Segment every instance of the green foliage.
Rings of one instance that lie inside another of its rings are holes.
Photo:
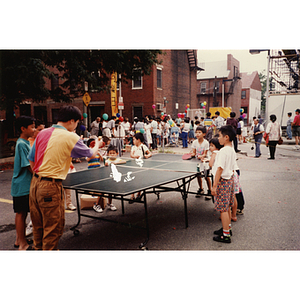
[[[57,102],[69,102],[73,99],[84,95],[84,82],[88,82],[89,86],[98,91],[109,90],[110,76],[111,72],[117,72],[122,75],[122,81],[129,79],[135,78],[139,75],[150,75],[153,64],[159,63],[157,55],[163,53],[159,50],[18,50],[14,51],[10,50],[0,51],[0,108],[4,109],[17,106],[23,101],[27,99],[37,102],[50,98]],[[45,78],[54,79],[58,80],[58,85],[53,89],[45,87]]]

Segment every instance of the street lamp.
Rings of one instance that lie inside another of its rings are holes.
[[[250,54],[258,54],[262,52],[267,51],[268,53],[268,58],[267,56],[268,61],[267,66],[267,76],[266,93],[265,112],[265,125],[267,125],[269,119],[268,116],[268,112],[269,88],[269,75],[270,57],[270,49],[257,49],[255,50],[249,50]]]

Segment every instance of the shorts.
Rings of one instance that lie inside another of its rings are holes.
[[[300,126],[294,126],[293,128],[293,132],[295,136],[300,136]]]
[[[190,130],[188,134],[189,139],[190,138],[194,138],[193,139],[195,138],[194,131],[195,130]]]
[[[19,213],[24,212],[28,213],[30,211],[29,206],[29,195],[24,195],[26,196],[14,197],[13,198],[13,208],[15,213]]]
[[[216,196],[214,200],[215,208],[216,211],[222,212],[226,212],[228,211],[230,207],[234,205],[234,180],[233,176],[228,180],[221,178],[217,186],[216,191]]]

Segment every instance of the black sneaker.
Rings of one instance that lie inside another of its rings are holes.
[[[195,197],[197,198],[201,197],[202,193],[203,195],[204,190],[199,188]]]
[[[223,228],[219,228],[221,229],[214,231],[214,234],[219,236],[223,235]],[[229,232],[230,230],[230,234],[232,237],[232,231],[230,228]]]
[[[227,243],[231,243],[231,238],[232,237],[228,236],[220,235],[222,236],[217,236],[213,237],[213,240],[217,242]]]

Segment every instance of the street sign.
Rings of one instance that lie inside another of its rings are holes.
[[[86,92],[83,97],[83,100],[86,106],[88,106],[91,100],[91,98],[87,92]]]
[[[118,109],[120,110],[124,110],[124,103],[123,102],[119,102],[118,105]]]

